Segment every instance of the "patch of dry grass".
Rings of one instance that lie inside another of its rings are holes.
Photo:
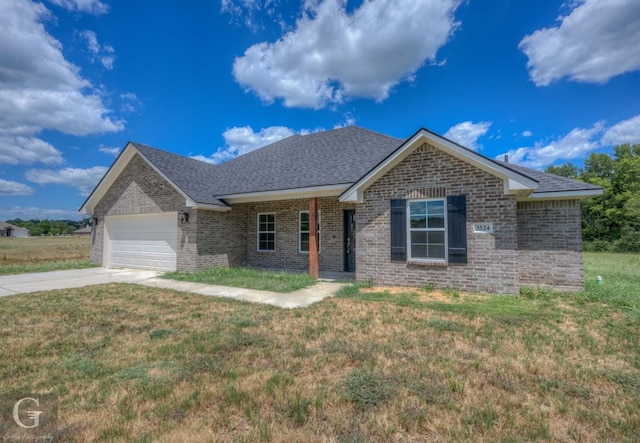
[[[4,238],[0,238],[0,266],[53,261],[76,260],[87,259],[89,255],[90,239],[88,238],[59,236],[49,236],[45,237],[34,237],[20,238],[14,237]]]
[[[89,238],[59,236],[48,236],[46,237],[29,237],[25,238],[9,237],[0,237],[0,274],[9,274],[29,272],[37,272],[62,269],[82,268],[93,266],[88,260],[89,256],[90,242]]]
[[[3,357],[0,361],[0,391],[19,396],[26,392],[54,393],[60,397],[59,424],[62,440],[79,441],[315,441],[519,441],[542,440],[577,441],[630,441],[640,439],[640,326],[636,320],[607,305],[581,303],[570,298],[530,299],[486,296],[372,288],[351,296],[330,299],[306,309],[289,310],[131,285],[112,285],[0,298],[0,341],[3,345]]]

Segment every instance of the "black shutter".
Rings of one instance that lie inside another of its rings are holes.
[[[390,220],[391,242],[391,260],[406,261],[407,256],[406,237],[406,200],[402,199],[391,199],[391,216]]]
[[[447,197],[448,225],[448,263],[467,263],[467,245],[466,222],[466,197],[463,195],[459,196],[451,196]]]

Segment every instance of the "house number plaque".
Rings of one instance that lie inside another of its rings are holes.
[[[493,225],[493,223],[487,222],[483,223],[474,223],[473,226],[473,232],[476,233],[481,233],[485,234],[492,233],[494,232]]]

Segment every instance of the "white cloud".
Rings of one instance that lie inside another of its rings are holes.
[[[89,168],[73,168],[69,167],[58,170],[46,169],[31,169],[27,171],[26,176],[27,180],[43,185],[50,184],[60,184],[76,188],[80,191],[80,195],[86,196],[91,192],[108,169],[108,167],[96,166]]]
[[[342,122],[335,125],[334,124],[334,129],[337,129],[345,127],[352,126],[356,124],[356,119],[354,115],[350,112],[347,112],[343,114],[343,120]]]
[[[42,22],[51,18],[51,14],[42,4],[24,0],[2,0],[0,4],[0,146],[13,145],[21,153],[11,156],[14,160],[33,158],[38,160],[46,144],[49,153],[43,157],[45,163],[61,163],[61,155],[52,146],[36,137],[44,129],[57,130],[68,134],[79,135],[121,131],[125,122],[113,119],[103,102],[99,92],[92,88],[91,83],[80,75],[79,68],[66,60],[63,55],[61,43],[46,32]],[[0,157],[6,157],[7,152],[0,152]]]
[[[602,138],[603,145],[611,146],[623,144],[640,144],[640,115],[636,116],[618,123],[606,130],[606,131]]]
[[[281,126],[274,126],[262,129],[256,133],[249,125],[244,127],[235,127],[228,129],[222,134],[225,141],[225,147],[219,149],[209,157],[201,155],[192,156],[191,158],[215,164],[222,163],[241,155],[296,134],[304,135],[311,132],[308,130],[302,130],[297,132],[289,128]]]
[[[82,215],[78,211],[55,209],[49,209],[33,207],[23,207],[17,206],[10,208],[0,208],[0,220],[8,220],[18,218],[25,220],[40,220],[47,219],[52,220],[61,219],[80,220],[87,217]]]
[[[524,37],[518,46],[529,58],[527,65],[532,80],[538,86],[545,86],[564,77],[581,82],[604,83],[614,76],[640,69],[640,0],[583,0],[571,2],[572,11],[568,15],[559,17],[560,24],[555,27],[540,29]]]
[[[60,164],[64,162],[61,152],[56,149],[50,144],[38,138],[32,137],[5,135],[0,130],[0,164],[30,164],[38,162],[49,164]]]
[[[24,184],[18,182],[0,179],[0,195],[7,196],[25,196],[34,194],[34,189]]]
[[[103,153],[111,155],[116,156],[120,153],[121,149],[120,147],[110,147],[102,145],[101,144],[98,148],[99,151]]]
[[[138,98],[136,94],[131,92],[127,93],[120,94],[121,104],[121,110],[124,112],[134,112],[138,110],[138,109],[142,107],[142,101]]]
[[[464,121],[450,128],[444,135],[444,137],[454,141],[472,150],[476,151],[482,148],[482,144],[478,144],[478,139],[486,134],[492,123],[490,122],[484,122],[474,123],[470,121]]]
[[[517,149],[511,150],[496,157],[497,159],[502,160],[506,154],[509,158],[509,162],[536,169],[539,169],[552,164],[559,160],[571,160],[585,157],[588,154],[601,146],[600,139],[604,126],[603,122],[598,122],[588,129],[582,128],[575,128],[563,137],[549,142],[537,142],[531,147],[522,147]]]
[[[71,11],[75,11],[99,15],[106,13],[109,9],[108,5],[105,4],[98,0],[48,0],[52,3],[58,6],[62,7]]]
[[[277,21],[281,20],[281,16],[277,12],[277,0],[221,0],[221,12],[229,14],[233,22],[240,23],[255,31],[261,26],[259,22],[261,18],[266,16],[271,17]]]
[[[435,62],[438,50],[447,42],[458,25],[453,18],[461,0],[368,0],[352,12],[347,12],[346,0],[310,0],[304,3],[303,13],[296,23],[296,28],[273,43],[264,42],[252,46],[234,60],[233,73],[238,83],[248,91],[253,91],[263,102],[270,103],[281,97],[286,107],[322,108],[330,104],[337,104],[349,97],[363,97],[383,101],[389,94],[391,89],[401,81],[412,81],[416,72],[426,61]]]
[[[531,131],[530,130],[526,130],[521,133],[521,136],[526,137],[531,137],[533,135]]]
[[[110,45],[101,45],[98,41],[97,36],[94,31],[89,30],[80,31],[80,36],[85,40],[90,56],[91,61],[94,62],[99,61],[107,70],[112,70],[115,60],[115,49]]]

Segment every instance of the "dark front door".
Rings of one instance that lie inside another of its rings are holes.
[[[345,261],[344,270],[347,272],[355,272],[356,260],[355,261],[356,247],[356,215],[355,210],[344,210],[344,223],[345,255]]]

